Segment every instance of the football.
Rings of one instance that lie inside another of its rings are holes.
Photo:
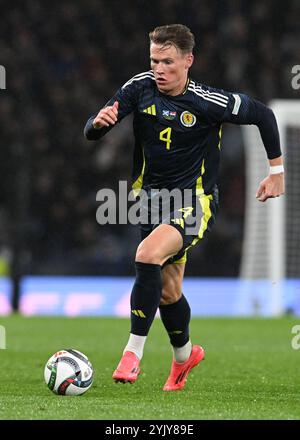
[[[45,366],[44,373],[44,378],[48,388],[56,394],[72,396],[81,395],[87,391],[91,386],[93,382],[93,368],[91,363],[85,355],[79,351],[74,349],[63,350],[58,351],[50,357]]]

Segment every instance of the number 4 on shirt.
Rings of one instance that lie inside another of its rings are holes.
[[[171,140],[171,133],[172,129],[171,127],[167,127],[167,128],[161,131],[159,135],[159,139],[164,142],[166,142],[166,148],[169,149],[172,141]]]

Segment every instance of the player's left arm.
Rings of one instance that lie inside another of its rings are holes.
[[[256,197],[259,201],[264,202],[269,198],[279,197],[279,196],[284,194],[285,190],[285,185],[283,167],[283,160],[282,155],[278,157],[273,159],[269,159],[270,167],[270,174],[264,179],[260,183],[258,189],[256,193]]]
[[[283,159],[280,144],[280,140],[278,128],[275,116],[272,110],[261,102],[251,98],[244,94],[235,94],[228,93],[228,104],[222,118],[222,122],[230,122],[236,124],[252,124],[257,126],[260,132],[261,137],[266,151],[270,166],[270,173],[265,179],[261,181],[257,191],[256,196],[259,201],[264,202],[270,198],[278,197],[284,194],[285,186],[284,178]]]

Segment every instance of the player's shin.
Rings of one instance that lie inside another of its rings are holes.
[[[192,345],[189,339],[189,325],[191,314],[190,307],[184,295],[182,295],[179,300],[174,303],[160,306],[159,308],[162,321],[168,333],[171,345],[172,345],[175,361],[179,363],[184,362],[189,358],[192,349]]]
[[[154,318],[160,302],[162,289],[161,266],[157,264],[151,264],[139,262],[135,262],[136,270],[136,279],[132,290],[130,303],[131,307],[131,334],[143,337],[147,336]]]
[[[146,339],[160,302],[162,289],[161,266],[157,264],[152,264],[136,262],[136,279],[132,291],[130,303],[131,307],[131,330],[129,340],[124,350],[123,355],[112,377],[117,382],[128,382],[132,383],[136,381],[140,372],[139,364],[143,354],[143,349]]]

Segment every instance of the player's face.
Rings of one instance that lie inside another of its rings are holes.
[[[193,57],[192,53],[184,54],[176,47],[172,45],[166,46],[151,43],[150,48],[150,55],[151,67],[154,73],[157,86],[160,92],[175,96],[183,92],[187,79],[188,71],[193,62]]]

